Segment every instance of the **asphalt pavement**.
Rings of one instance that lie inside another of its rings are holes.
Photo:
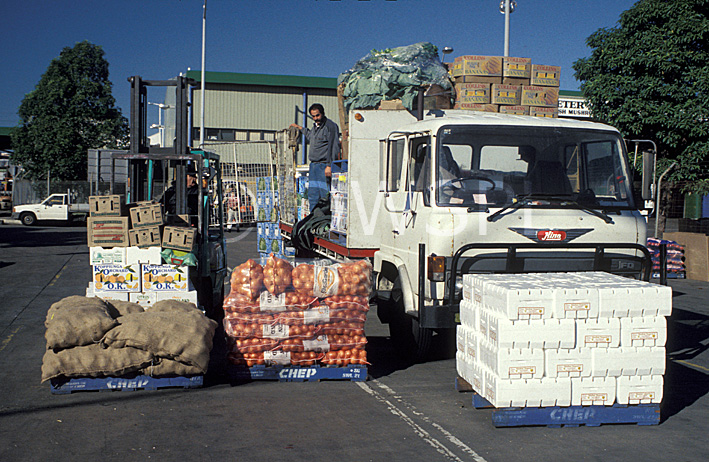
[[[365,382],[331,381],[297,383],[268,381],[238,383],[230,380],[219,357],[214,357],[203,388],[188,390],[81,392],[68,395],[51,395],[49,383],[40,383],[40,367],[45,346],[44,321],[49,305],[67,296],[83,294],[90,277],[85,231],[82,226],[26,227],[15,224],[0,225],[0,374],[0,461],[31,460],[241,460],[470,461],[553,461],[557,460],[650,461],[704,461],[709,452],[705,437],[709,430],[709,296],[709,282],[669,280],[674,292],[672,316],[668,320],[667,364],[660,426],[606,425],[599,427],[557,428],[538,427],[494,428],[490,410],[472,408],[472,395],[455,391],[455,361],[444,352],[424,364],[409,364],[396,356],[386,326],[378,322],[375,305],[371,307],[365,330],[368,340],[369,379]],[[248,228],[227,234],[228,264],[232,268],[256,254],[255,229]]]

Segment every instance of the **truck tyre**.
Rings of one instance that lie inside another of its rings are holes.
[[[25,212],[20,215],[20,220],[23,225],[27,226],[31,226],[35,224],[36,222],[36,217],[33,213],[29,212]]]
[[[433,329],[425,328],[421,327],[417,319],[407,314],[406,315],[401,288],[401,284],[398,277],[392,289],[391,304],[390,334],[395,347],[398,352],[403,358],[417,362],[423,362],[430,356],[433,337]]]

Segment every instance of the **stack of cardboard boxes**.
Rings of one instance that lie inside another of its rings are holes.
[[[198,304],[197,295],[190,281],[190,266],[183,266],[179,253],[191,252],[195,243],[196,228],[176,226],[164,226],[161,205],[153,202],[139,202],[126,207],[118,195],[105,196],[93,196],[89,198],[90,216],[87,221],[87,236],[93,275],[85,294],[90,297],[95,296],[105,300],[118,300],[135,302],[147,309],[157,301],[175,299]],[[163,264],[163,249],[171,249],[173,256],[168,264]]]
[[[494,112],[545,117],[558,117],[558,107],[560,67],[532,64],[530,58],[467,55],[457,57],[449,69],[455,83],[456,99],[454,109],[463,109],[488,112]]]
[[[284,249],[283,240],[279,228],[279,202],[278,181],[277,177],[259,177],[257,180],[257,206],[256,210],[257,232],[257,244],[259,253],[262,257],[266,257],[272,253],[277,256],[283,256]]]

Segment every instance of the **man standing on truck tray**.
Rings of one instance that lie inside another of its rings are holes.
[[[309,107],[309,113],[314,122],[314,127],[310,129],[294,124],[290,125],[299,129],[305,136],[306,141],[311,147],[309,155],[310,164],[309,169],[309,178],[308,197],[311,213],[321,198],[328,197],[331,174],[331,163],[339,158],[340,152],[339,129],[336,123],[326,117],[324,107],[317,102]]]

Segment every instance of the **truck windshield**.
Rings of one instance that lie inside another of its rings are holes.
[[[617,133],[598,130],[549,127],[499,126],[445,126],[440,129],[437,142],[436,200],[438,205],[469,207],[502,207],[523,196],[565,198],[592,207],[633,207],[628,170],[623,153],[622,141]]]

